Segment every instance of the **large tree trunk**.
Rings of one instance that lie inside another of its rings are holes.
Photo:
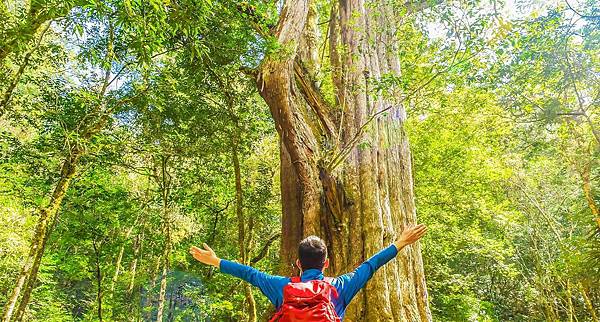
[[[329,46],[333,82],[335,86],[336,106],[330,107],[323,98],[313,78],[321,64],[317,61],[315,38],[316,10],[306,1],[285,1],[275,33],[283,51],[270,54],[262,62],[258,77],[258,89],[270,108],[281,141],[282,239],[281,251],[282,273],[292,274],[298,241],[306,235],[317,234],[325,238],[330,249],[331,274],[339,274],[352,270],[364,260],[391,243],[405,226],[416,223],[410,150],[403,128],[406,112],[396,100],[385,100],[370,91],[369,80],[379,78],[382,73],[400,73],[397,49],[383,45],[395,43],[390,37],[395,32],[389,24],[395,14],[384,0],[367,8],[362,0],[346,0],[334,5],[330,19]],[[346,313],[345,321],[430,321],[421,255],[418,244],[402,251],[396,260],[383,267],[357,296]],[[375,30],[388,32],[375,34]]]

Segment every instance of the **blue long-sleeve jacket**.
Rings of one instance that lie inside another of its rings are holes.
[[[337,314],[342,320],[347,306],[353,298],[379,268],[388,262],[396,256],[398,252],[397,248],[393,244],[382,250],[363,263],[352,272],[334,278],[331,283],[337,290],[339,297],[332,299]],[[270,275],[251,267],[230,261],[225,260],[221,260],[220,265],[220,271],[240,278],[259,288],[261,291],[278,310],[283,302],[283,289],[292,280],[288,277]],[[322,271],[315,269],[309,269],[302,272],[301,279],[302,282],[313,280],[322,280],[324,276]]]

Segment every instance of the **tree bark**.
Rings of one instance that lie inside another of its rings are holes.
[[[311,39],[316,21],[311,15],[316,14],[311,8],[312,2],[306,1],[285,1],[274,35],[283,49],[266,56],[258,73],[257,84],[261,95],[269,106],[280,138],[282,207],[282,241],[281,248],[282,274],[292,274],[298,241],[306,235],[319,234],[328,242],[332,274],[340,274],[349,271],[376,252],[392,243],[403,228],[416,222],[410,149],[403,125],[406,115],[404,107],[395,100],[382,98],[369,88],[371,79],[378,79],[385,73],[400,73],[397,48],[383,46],[392,43],[395,31],[388,26],[396,14],[384,0],[368,6],[361,0],[343,0],[333,6],[329,27],[329,45],[333,83],[335,88],[336,106],[328,106],[313,77],[319,73]],[[354,300],[346,312],[345,321],[431,321],[419,244],[402,250],[396,259],[381,269]],[[387,114],[375,113],[387,109]]]

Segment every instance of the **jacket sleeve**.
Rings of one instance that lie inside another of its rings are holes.
[[[347,306],[353,298],[365,285],[379,268],[384,265],[396,256],[398,252],[397,248],[393,244],[382,250],[364,262],[352,272],[337,277],[338,291],[342,299]]]
[[[226,260],[221,260],[220,265],[220,271],[227,274],[237,277],[246,281],[252,285],[258,287],[261,291],[271,302],[277,308],[283,303],[283,287],[289,283],[290,279],[286,277],[271,275],[260,271],[252,267]]]

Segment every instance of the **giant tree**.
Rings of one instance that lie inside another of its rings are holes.
[[[403,127],[406,115],[405,108],[401,102],[402,90],[396,87],[394,96],[374,95],[373,83],[386,75],[400,74],[399,49],[394,40],[396,20],[419,5],[410,2],[401,7],[385,1],[344,0],[332,3],[328,15],[320,16],[316,1],[284,1],[276,26],[256,24],[257,31],[275,44],[266,54],[256,72],[256,82],[261,95],[269,106],[280,138],[282,209],[282,236],[281,257],[283,273],[291,273],[297,242],[306,235],[315,234],[323,236],[329,244],[332,273],[337,274],[351,270],[362,261],[392,242],[404,227],[416,222],[410,149]],[[376,275],[348,309],[346,321],[405,321],[430,320],[420,248],[416,245],[404,251]],[[329,62],[319,61],[319,43],[329,50]],[[326,33],[328,41],[319,40],[318,24],[329,23]],[[251,6],[241,10],[260,22],[261,15]],[[331,99],[327,97],[326,89],[319,85],[319,79],[333,84]]]

